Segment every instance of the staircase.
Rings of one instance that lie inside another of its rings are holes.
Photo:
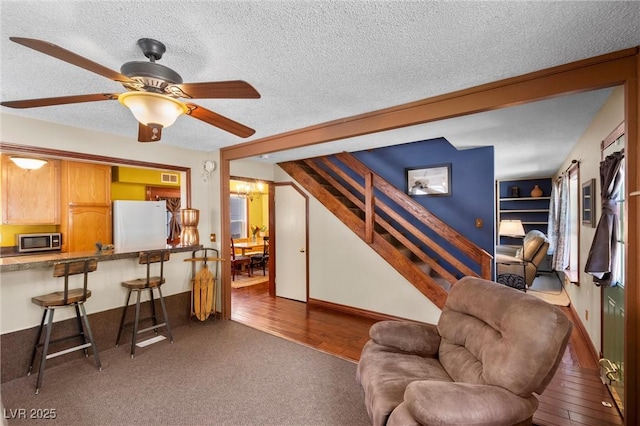
[[[460,278],[467,275],[491,279],[492,256],[432,214],[406,194],[386,181],[349,153],[341,153],[336,155],[279,163],[280,167],[291,176],[439,308],[443,306],[451,286]]]

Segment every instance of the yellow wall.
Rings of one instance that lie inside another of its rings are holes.
[[[268,185],[265,184],[260,197],[248,202],[248,225],[264,226],[268,228]],[[235,194],[237,191],[237,186],[246,183],[243,181],[230,180],[230,188],[231,194]],[[247,236],[251,236],[249,228],[247,231]]]
[[[125,167],[112,167],[111,200],[146,200],[146,186],[153,186],[180,187],[180,174],[174,171],[166,171]],[[168,173],[173,175],[177,175],[177,183],[167,183],[161,181],[161,173]]]
[[[264,196],[263,197],[249,201],[248,206],[249,211],[248,214],[248,221],[250,226],[266,226],[269,224],[264,222],[263,215],[263,210],[262,208]],[[250,236],[250,232],[248,235]]]
[[[0,225],[0,247],[9,247],[16,246],[16,234],[37,233],[59,232],[58,226],[54,225]]]
[[[173,171],[167,171],[148,169],[143,169],[119,166],[119,167],[112,167],[112,182],[131,183],[135,183],[156,186],[165,186],[180,187],[180,173]],[[161,181],[161,173],[165,173],[177,176],[177,183],[166,183]]]
[[[111,185],[111,200],[138,200],[142,201],[146,199],[146,185],[140,184],[134,184],[114,182]]]

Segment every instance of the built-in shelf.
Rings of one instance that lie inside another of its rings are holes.
[[[551,196],[542,196],[540,197],[529,197],[509,198],[500,198],[500,201],[517,201],[536,200],[550,200]]]
[[[536,229],[546,234],[548,233],[548,223],[549,207],[551,198],[552,178],[539,178],[537,179],[526,179],[502,180],[496,182],[496,201],[497,223],[503,220],[521,220],[526,233],[527,232]],[[543,192],[541,197],[532,197],[530,194],[536,184]],[[510,240],[496,236],[496,240],[498,244],[510,243]],[[521,196],[513,196],[518,192]]]
[[[549,209],[503,209],[502,212],[509,213],[529,213],[536,212],[534,213],[545,212],[549,213]]]

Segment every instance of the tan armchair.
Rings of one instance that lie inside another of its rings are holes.
[[[525,290],[532,285],[537,273],[538,268],[543,261],[547,253],[549,246],[549,240],[541,231],[533,230],[528,232],[524,238],[522,247],[514,246],[496,246],[496,281],[521,290]]]
[[[398,321],[384,321],[374,324],[370,330],[370,339],[363,348],[357,370],[357,378],[364,391],[364,402],[373,425],[513,425],[530,424],[539,402],[533,393],[541,394],[555,373],[564,353],[572,328],[570,321],[560,309],[537,298],[491,281],[466,276],[453,285],[437,325]]]

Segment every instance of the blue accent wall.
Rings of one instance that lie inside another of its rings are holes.
[[[406,189],[405,176],[405,168],[418,168],[432,165],[451,164],[451,196],[415,196],[415,200],[440,219],[492,255],[494,254],[495,187],[494,180],[494,147],[483,147],[458,151],[444,138],[439,138],[351,153],[358,159],[386,180],[403,191]],[[476,219],[481,219],[483,224],[482,228],[475,228]],[[445,240],[441,244],[448,244]]]

